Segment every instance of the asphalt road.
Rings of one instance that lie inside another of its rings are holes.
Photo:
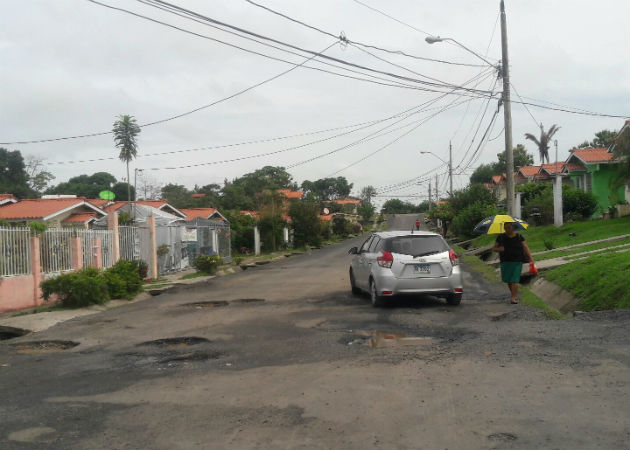
[[[466,272],[464,300],[455,308],[434,297],[399,299],[389,308],[373,309],[368,298],[349,294],[347,248],[360,244],[364,237],[196,285],[176,288],[157,297],[62,323],[45,331],[0,342],[0,449],[90,449],[295,448],[552,449],[630,448],[630,345],[628,312],[582,314],[562,321],[547,321],[544,314],[521,305],[510,306],[506,288]],[[404,226],[409,217],[391,218],[391,227]]]

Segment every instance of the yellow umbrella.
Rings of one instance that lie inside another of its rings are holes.
[[[505,231],[504,226],[505,223],[513,223],[515,231],[528,229],[528,224],[520,219],[507,215],[495,215],[483,219],[472,231],[477,234],[500,234]]]

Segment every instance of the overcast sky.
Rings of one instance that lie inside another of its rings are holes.
[[[181,115],[250,89],[220,103],[166,122],[143,127],[139,139],[139,157],[131,165],[158,182],[183,184],[190,188],[234,178],[267,165],[285,166],[297,182],[344,175],[353,184],[355,193],[368,184],[390,195],[427,195],[426,177],[439,174],[440,191],[447,187],[445,159],[452,141],[455,190],[465,186],[475,166],[493,161],[504,148],[502,108],[491,126],[502,86],[494,70],[481,59],[494,63],[501,59],[500,0],[385,0],[254,0],[260,4],[336,36],[343,32],[350,44],[278,16],[242,0],[175,0],[171,3],[204,16],[291,45],[344,61],[327,60],[256,37],[277,49],[227,32],[238,32],[200,19],[200,23],[157,9],[152,3],[129,0],[101,0],[105,4],[176,26],[179,30],[85,0],[1,0],[0,34],[0,146],[45,159],[58,184],[75,175],[106,171],[122,180],[127,174],[110,135],[25,144],[19,142],[108,132],[119,114],[133,115],[141,125]],[[539,134],[538,124],[558,126],[558,160],[566,160],[570,149],[604,129],[619,130],[625,119],[630,116],[630,38],[627,26],[630,6],[627,0],[506,0],[512,106],[514,145],[521,143],[539,159],[533,144],[522,136],[527,132]],[[452,38],[483,58],[476,56],[451,42],[426,44],[428,34]],[[521,101],[566,110],[582,110],[602,115],[584,115],[516,103]],[[69,163],[102,157],[108,160]],[[400,197],[417,203],[421,199]]]

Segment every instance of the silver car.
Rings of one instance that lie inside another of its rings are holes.
[[[423,231],[393,231],[391,232],[378,232],[370,235],[360,248],[353,247],[347,252],[354,255],[349,270],[350,285],[354,295],[364,291],[369,293],[373,306],[383,306],[389,297],[401,294],[429,294],[445,298],[450,305],[460,305],[463,292],[462,276],[457,255],[440,234]]]

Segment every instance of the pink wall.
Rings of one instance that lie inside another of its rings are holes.
[[[0,312],[22,309],[32,307],[43,303],[43,300],[37,295],[38,300],[36,302],[35,288],[35,284],[33,275],[25,275],[25,276],[0,279]]]

